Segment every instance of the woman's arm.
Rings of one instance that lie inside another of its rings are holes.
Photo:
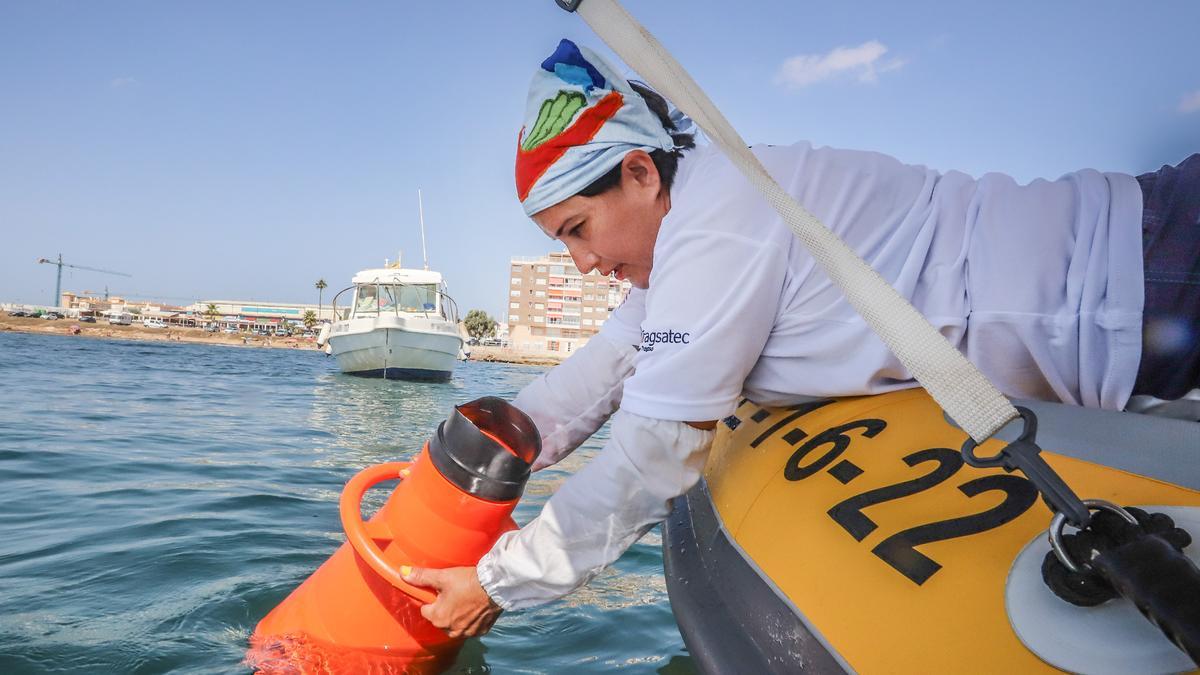
[[[564,596],[584,584],[617,559],[633,543],[669,514],[669,501],[690,489],[701,476],[714,433],[680,422],[651,419],[623,411],[614,416],[612,434],[604,449],[581,470],[569,478],[547,503],[539,516],[519,531],[506,533],[478,564],[477,573],[480,584],[494,602],[504,609],[517,609],[536,605]]]
[[[556,463],[572,452],[606,422],[621,402],[624,382],[634,371],[640,322],[644,316],[644,301],[642,291],[633,291],[625,303],[614,312],[600,332],[562,363],[533,381],[518,394],[513,404],[532,418],[542,435],[542,452],[532,467],[536,471]]]
[[[596,335],[560,365],[556,366],[526,386],[512,403],[531,417],[542,435],[542,451],[532,467],[534,471],[553,465],[569,454],[603,425],[620,404],[624,381],[633,372],[636,349],[631,346],[617,346],[602,335]]]

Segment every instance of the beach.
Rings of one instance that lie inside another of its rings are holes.
[[[132,325],[111,325],[104,321],[86,323],[71,319],[47,320],[35,317],[15,317],[0,313],[0,332],[6,331],[91,338],[205,344],[238,347],[259,347],[283,349],[317,350],[315,339],[298,337],[270,337],[240,333],[209,332],[199,328],[172,326],[165,328],[148,328],[136,322]],[[474,361],[539,366],[554,366],[562,360],[552,355],[523,353],[504,347],[470,346],[468,359]]]
[[[171,326],[164,328],[149,328],[137,323],[130,325],[113,325],[103,321],[92,323],[80,322],[74,319],[47,320],[35,317],[13,317],[3,313],[0,317],[0,332],[6,331],[58,335],[71,335],[75,337],[163,342],[182,342],[241,347],[259,347],[313,350],[317,349],[314,338],[261,336],[242,333],[207,332],[201,328]]]

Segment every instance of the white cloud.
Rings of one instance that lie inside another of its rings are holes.
[[[1200,111],[1200,89],[1184,96],[1181,100],[1178,107],[1178,111],[1185,114]]]
[[[139,83],[135,78],[127,76],[120,77],[117,77],[110,81],[110,87],[115,88],[131,87],[139,85]]]
[[[861,83],[875,83],[879,74],[896,70],[904,66],[907,62],[902,59],[881,60],[888,51],[888,47],[874,39],[855,47],[837,47],[825,54],[812,54],[798,55],[785,60],[776,73],[774,83],[792,89],[797,89],[844,74],[854,74]]]

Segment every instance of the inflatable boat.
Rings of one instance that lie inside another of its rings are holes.
[[[704,672],[1024,672],[1141,673],[1190,671],[1196,666],[1126,600],[1116,599],[1096,607],[1077,607],[1057,598],[1043,582],[1041,567],[1050,548],[1046,534],[1053,515],[1023,474],[967,466],[958,450],[967,437],[920,388],[869,397],[815,400],[787,408],[767,409],[745,400],[719,427],[703,480],[677,503],[664,527],[664,561],[672,607],[688,649]],[[1025,404],[1040,418],[1042,456],[1079,495],[1164,513],[1195,536],[1200,533],[1200,423],[1034,402]],[[980,447],[980,454],[997,451],[1016,435],[1006,430]],[[1182,552],[1196,562],[1200,544],[1193,543]]]
[[[839,290],[923,388],[861,398],[812,400],[784,409],[764,409],[744,400],[717,434],[702,481],[676,503],[664,529],[664,559],[673,609],[686,644],[703,670],[716,673],[817,672],[1020,672],[1146,673],[1190,671],[1200,662],[1200,568],[1191,534],[1200,533],[1200,424],[1047,404],[1017,408],[895,289],[779,184],[683,67],[617,0],[555,0],[564,10],[578,13],[630,68],[699,126],[772,206]],[[1014,435],[1010,423],[1019,418],[1025,423]],[[1066,522],[1083,529],[1065,535]]]

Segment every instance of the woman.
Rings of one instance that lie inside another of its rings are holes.
[[[631,281],[634,291],[585,347],[522,391],[514,403],[533,417],[545,436],[536,470],[561,460],[612,416],[611,439],[591,462],[565,482],[532,523],[503,537],[475,568],[411,570],[409,581],[439,590],[439,600],[421,611],[453,637],[485,633],[502,610],[528,607],[563,596],[591,579],[669,513],[669,500],[687,491],[700,478],[717,420],[730,414],[742,395],[764,405],[786,405],[803,396],[870,394],[917,386],[908,372],[856,314],[777,215],[720,152],[695,145],[682,117],[669,117],[665,101],[644,87],[628,83],[597,55],[564,40],[535,74],[517,156],[517,190],[526,212],[546,234],[566,245],[581,273],[595,270]],[[1181,244],[1195,246],[1196,194],[1125,175],[1086,170],[1021,186],[1007,176],[991,173],[980,178],[905,165],[882,154],[798,146],[753,148],[779,183],[855,249],[1008,395],[1120,410],[1133,392],[1162,397],[1195,386],[1200,376],[1200,350],[1184,339],[1173,360],[1142,356],[1143,299],[1153,299],[1146,316],[1185,309],[1188,317],[1200,315],[1200,285],[1179,284],[1169,293],[1148,292],[1143,284],[1159,279],[1200,282],[1195,249],[1152,275],[1143,275],[1143,188],[1148,206],[1161,202],[1164,222],[1151,227],[1147,209],[1148,255],[1160,239],[1176,254]],[[1169,175],[1195,184],[1200,167],[1197,155]],[[1184,331],[1200,328],[1192,317]]]

